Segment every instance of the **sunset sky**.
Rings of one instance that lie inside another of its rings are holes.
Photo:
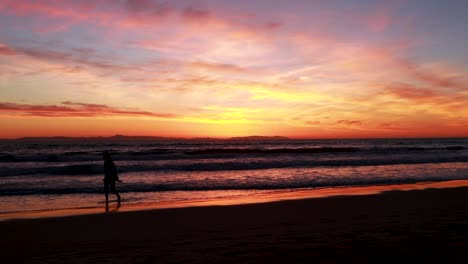
[[[309,138],[396,137],[433,137],[468,136],[468,2],[464,0],[377,1],[247,0],[228,1],[212,0],[179,1],[137,0],[42,1],[0,0],[0,138],[13,138],[27,136],[110,136],[115,134],[184,137],[223,137],[257,135]]]

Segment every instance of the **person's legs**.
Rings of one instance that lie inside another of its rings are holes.
[[[108,199],[109,187],[109,183],[105,181],[104,182],[104,189],[105,193],[106,205],[106,211],[108,211]]]
[[[105,193],[106,205],[108,202],[109,186],[109,183],[108,182],[104,182],[104,189]]]
[[[115,186],[115,182],[113,182],[110,184],[111,192],[114,193],[116,195],[118,203],[118,206],[122,205],[121,204],[121,198],[118,192],[116,191]]]

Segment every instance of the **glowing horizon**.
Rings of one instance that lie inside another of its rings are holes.
[[[95,1],[24,1],[0,0],[0,24],[9,26],[0,28],[0,116],[2,123],[0,138],[15,138],[31,136],[102,136],[125,135],[179,137],[211,137],[220,138],[257,135],[299,138],[464,137],[468,136],[468,40],[464,30],[468,20],[465,1],[377,1],[370,4],[363,1],[279,1],[217,1],[213,0],[189,1],[128,0],[124,1],[99,0]]]

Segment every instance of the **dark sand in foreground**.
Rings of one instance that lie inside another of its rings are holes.
[[[199,207],[116,213],[79,216],[8,221],[0,222],[1,246],[0,263],[87,263],[251,263],[394,263],[399,260],[414,263],[468,263],[468,187],[388,192],[382,194],[309,199],[245,205]]]

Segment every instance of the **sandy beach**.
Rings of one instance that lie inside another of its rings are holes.
[[[305,199],[283,201],[255,204],[178,208],[47,218],[16,220],[0,222],[1,243],[2,253],[0,259],[2,263],[204,263],[391,263],[404,260],[419,263],[466,263],[468,259],[468,187],[399,191],[390,191],[378,194]]]

